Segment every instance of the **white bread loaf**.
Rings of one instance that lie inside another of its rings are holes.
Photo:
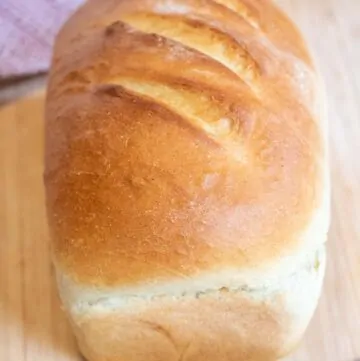
[[[321,83],[301,37],[287,17],[268,0],[90,0],[68,21],[57,38],[48,90],[46,113],[46,162],[45,179],[48,215],[59,291],[83,354],[90,361],[274,361],[291,351],[300,340],[317,304],[325,267],[325,244],[329,218],[329,187],[326,148],[326,120]]]

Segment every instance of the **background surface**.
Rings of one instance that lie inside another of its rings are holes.
[[[60,27],[65,20],[74,9],[85,0],[0,0],[0,78],[4,77],[45,71],[48,67],[51,58],[52,48],[54,38]]]
[[[299,25],[312,48],[327,85],[329,106],[329,120],[332,166],[331,173],[333,185],[332,220],[328,246],[329,256],[324,292],[319,307],[299,350],[285,361],[354,361],[360,358],[360,19],[360,0],[279,0],[280,4]],[[59,304],[51,274],[47,228],[45,220],[44,197],[42,182],[43,132],[43,94],[0,108],[0,361],[80,361],[73,338]],[[0,104],[43,83],[43,78],[29,81],[7,81],[0,93]]]

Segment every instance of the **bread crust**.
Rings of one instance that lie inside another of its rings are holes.
[[[69,279],[61,292],[83,349],[91,361],[144,360],[119,349],[112,356],[102,355],[94,340],[100,336],[87,329],[105,323],[101,338],[112,340],[111,332],[123,332],[123,311],[118,311],[115,317],[96,313],[88,302],[85,324],[74,321],[86,316],[74,311],[87,293],[96,288],[98,297],[110,290],[150,289],[186,280],[190,288],[194,280],[225,271],[236,274],[235,287],[254,284],[261,288],[279,277],[288,277],[302,269],[305,260],[311,259],[325,241],[328,224],[328,185],[324,101],[319,79],[304,42],[292,22],[269,1],[261,0],[89,0],[64,26],[57,38],[47,94],[45,180],[48,216],[58,277]],[[296,328],[296,340],[305,327],[290,326],[295,311],[290,307],[274,311],[272,303],[286,291],[272,289],[271,282],[268,290],[274,298],[269,304],[240,299],[237,293],[229,292],[229,304],[204,298],[214,309],[206,322],[216,325],[225,306],[235,315],[240,307],[281,326],[271,328],[276,339],[262,342],[269,332],[259,324],[254,328],[242,320],[233,336],[242,340],[227,359],[265,360],[262,349],[271,361],[287,350],[294,341],[284,341],[283,335]],[[186,302],[177,294],[177,301],[165,301],[163,308],[175,313],[178,307],[191,314],[204,306],[194,297]],[[318,276],[310,295],[312,306],[301,316],[307,323],[318,298],[322,276]],[[201,351],[181,360],[223,360],[225,356],[209,356]],[[220,291],[234,279],[225,277],[210,285]],[[147,305],[153,314],[162,313],[157,300]],[[219,345],[224,345],[228,329],[219,332]],[[165,353],[153,358],[159,361],[177,358]],[[141,341],[144,353],[153,342]],[[196,331],[195,338],[202,342],[201,332]],[[166,297],[173,297],[170,287]]]

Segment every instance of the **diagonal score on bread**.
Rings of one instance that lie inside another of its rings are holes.
[[[269,0],[91,0],[65,24],[57,39],[49,82],[46,115],[46,163],[45,178],[48,212],[57,277],[62,300],[69,314],[82,351],[90,361],[117,361],[220,360],[273,361],[290,350],[300,338],[315,308],[321,287],[325,263],[324,245],[328,226],[329,193],[322,94],[314,68],[302,39],[293,25]]]
[[[198,51],[218,61],[240,77],[251,87],[256,86],[255,79],[259,72],[257,64],[251,55],[229,34],[201,21],[187,18],[183,16],[160,15],[148,13],[135,13],[124,17],[122,20],[139,30],[154,33],[173,40]]]
[[[163,106],[174,112],[183,119],[203,131],[225,149],[229,151],[230,156],[242,162],[247,162],[251,154],[241,145],[243,144],[239,138],[242,126],[241,112],[235,106],[235,102],[226,104],[223,99],[217,95],[214,89],[207,89],[203,87],[199,89],[190,82],[185,83],[183,79],[178,80],[172,79],[170,84],[163,82],[156,82],[153,80],[144,81],[135,77],[133,78],[118,78],[114,79],[106,85],[99,87],[99,91],[103,91],[114,96],[121,96],[122,92],[122,88],[134,93],[134,95],[145,97],[150,101],[155,101],[158,106]]]
[[[245,20],[253,27],[256,29],[259,29],[259,23],[256,18],[252,13],[250,9],[242,2],[237,0],[213,0],[217,2],[216,3],[220,4],[233,11],[237,14],[239,15]]]

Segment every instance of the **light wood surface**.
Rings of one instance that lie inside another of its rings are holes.
[[[300,349],[292,356],[288,357],[286,361],[356,361],[360,356],[360,105],[360,0],[282,0],[279,1],[298,23],[304,32],[316,55],[328,88],[333,191],[332,213],[333,217],[329,240],[329,258],[324,292],[318,309]],[[0,361],[77,361],[82,359],[77,353],[73,338],[56,296],[49,257],[48,233],[46,227],[42,178],[43,162],[43,95],[38,95],[3,108],[0,112]]]

